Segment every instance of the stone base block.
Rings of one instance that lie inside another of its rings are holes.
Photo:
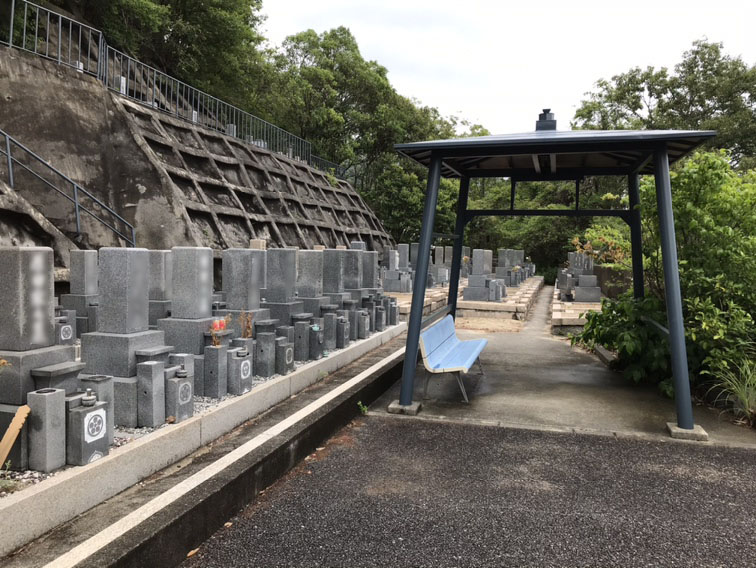
[[[401,405],[398,400],[393,400],[389,405],[387,409],[388,413],[394,414],[417,415],[420,411],[422,407],[422,402],[414,402],[409,405]]]
[[[680,428],[676,423],[670,422],[666,424],[668,432],[672,438],[695,441],[708,441],[709,437],[707,432],[699,425],[694,425],[694,429],[686,429]]]
[[[68,294],[64,294],[60,296],[60,304],[64,309],[75,310],[77,317],[87,317],[87,311],[89,306],[98,304],[99,295]]]
[[[167,318],[169,317],[171,309],[171,300],[149,300],[148,317],[148,322],[150,326],[157,326],[157,320]]]
[[[204,334],[211,329],[212,324],[216,317],[205,317],[207,318],[194,319],[172,318],[162,319],[157,321],[158,330],[164,331],[165,337],[164,344],[173,345],[176,352],[189,353],[196,355],[202,355],[204,348],[205,338]]]
[[[269,319],[275,319],[279,321],[279,325],[292,325],[292,315],[304,312],[303,301],[293,301],[291,302],[283,302],[279,303],[275,302],[262,302],[260,307],[270,309],[270,314]]]
[[[601,302],[601,287],[576,287],[574,290],[574,300],[577,302]]]
[[[484,287],[473,287],[467,286],[463,291],[463,301],[489,301],[489,289]]]
[[[60,363],[75,361],[75,347],[71,345],[56,345],[48,347],[24,351],[0,351],[0,358],[7,360],[10,366],[4,367],[0,375],[0,404],[23,405],[27,400],[26,396],[28,392],[36,390],[35,382],[30,372],[34,369]]]
[[[344,300],[352,300],[352,294],[348,292],[331,293],[327,292],[324,294],[330,299],[329,303],[338,305],[338,309],[342,309],[344,305]],[[318,312],[311,312],[314,313],[320,313]]]
[[[308,298],[298,297],[297,300],[303,302],[303,312],[307,313],[316,314],[320,314],[322,306],[328,305],[332,303],[330,297],[326,296],[320,296],[322,297]]]
[[[136,351],[165,345],[165,336],[162,331],[150,330],[135,333],[123,334],[96,332],[84,334],[81,340],[81,360],[87,364],[83,371],[87,374],[99,374],[126,377],[135,376],[137,362]]]

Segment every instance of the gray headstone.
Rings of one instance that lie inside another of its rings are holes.
[[[362,283],[360,287],[365,288],[378,288],[379,284],[378,265],[378,253],[374,251],[362,251]]]
[[[364,252],[360,250],[346,250],[342,252],[344,260],[344,288],[345,290],[362,288],[362,272],[363,274],[362,257]]]
[[[323,252],[323,290],[325,294],[334,293],[340,293],[344,291],[344,263],[343,250],[339,249],[325,249]]]
[[[473,251],[472,266],[472,274],[475,274],[479,275],[492,273],[492,251],[487,249],[476,249]]]
[[[350,249],[358,250],[362,250],[363,251],[367,250],[366,243],[362,241],[351,241],[350,244]]]
[[[417,262],[418,253],[419,249],[419,243],[411,243],[410,246],[410,264],[411,266],[415,266]]]
[[[410,264],[410,260],[409,255],[410,252],[408,244],[398,244],[397,248],[398,250],[398,268],[409,268]]]
[[[175,247],[172,249],[173,279],[172,318],[197,319],[210,317],[212,309],[213,279],[213,252],[211,248],[201,247]]]
[[[70,293],[78,295],[94,295],[98,294],[98,253],[94,250],[70,250]]]
[[[148,273],[149,255],[147,249],[131,248],[116,248],[106,247],[99,250],[99,300],[97,328],[100,332],[126,334],[148,330]]]
[[[237,248],[224,250],[222,254],[222,277],[223,289],[226,295],[226,307],[230,310],[241,310],[246,311],[260,308],[260,290],[265,287],[266,257],[267,251]]]
[[[399,265],[400,259],[398,251],[394,250],[387,250],[387,259],[385,267],[388,270],[394,271],[398,271],[400,264]]]
[[[314,298],[321,297],[323,293],[324,265],[324,252],[317,250],[299,250],[297,253],[297,262],[296,291],[298,296],[302,298]]]
[[[170,250],[149,250],[149,300],[170,300],[172,296],[172,255]]]
[[[21,351],[49,346],[55,343],[53,276],[53,251],[47,247],[0,247],[0,306],[2,306],[2,325],[0,325],[0,350]]]
[[[293,248],[280,248],[267,250],[266,286],[265,299],[268,302],[280,303],[291,302],[295,296],[297,256],[297,249]]]

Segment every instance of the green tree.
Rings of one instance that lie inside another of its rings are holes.
[[[709,129],[718,131],[718,136],[709,143],[709,148],[724,148],[730,150],[733,161],[745,168],[753,167],[756,154],[756,67],[724,53],[722,44],[698,40],[684,55],[672,72],[666,68],[633,68],[610,79],[600,79],[576,112],[573,124],[579,128],[615,129]]]

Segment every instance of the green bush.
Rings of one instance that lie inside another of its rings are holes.
[[[756,328],[753,317],[756,312],[756,171],[740,172],[734,170],[724,152],[702,152],[693,156],[672,173],[672,188],[690,379],[693,384],[702,387],[729,379],[731,384],[739,380],[741,388],[751,375],[744,371],[743,354],[756,340]],[[646,299],[638,301],[627,295],[612,301],[605,301],[600,312],[588,315],[585,329],[574,339],[589,345],[600,344],[618,353],[618,366],[632,382],[656,382],[665,393],[672,395],[667,337],[645,321],[649,317],[665,326],[664,285],[654,184],[652,179],[644,179],[641,184],[641,203],[643,219],[643,244]],[[600,236],[595,231],[589,236],[596,242]]]

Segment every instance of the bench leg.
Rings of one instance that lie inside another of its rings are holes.
[[[429,373],[427,369],[424,370],[425,374],[425,383],[423,393],[423,400],[427,399],[427,392],[431,375],[431,373]]]
[[[477,361],[480,371],[480,372],[484,379],[486,377],[480,358],[478,358]]]
[[[464,400],[465,403],[469,403],[468,396],[467,396],[461,376],[461,372],[457,371],[456,373],[457,381],[462,393]]]

